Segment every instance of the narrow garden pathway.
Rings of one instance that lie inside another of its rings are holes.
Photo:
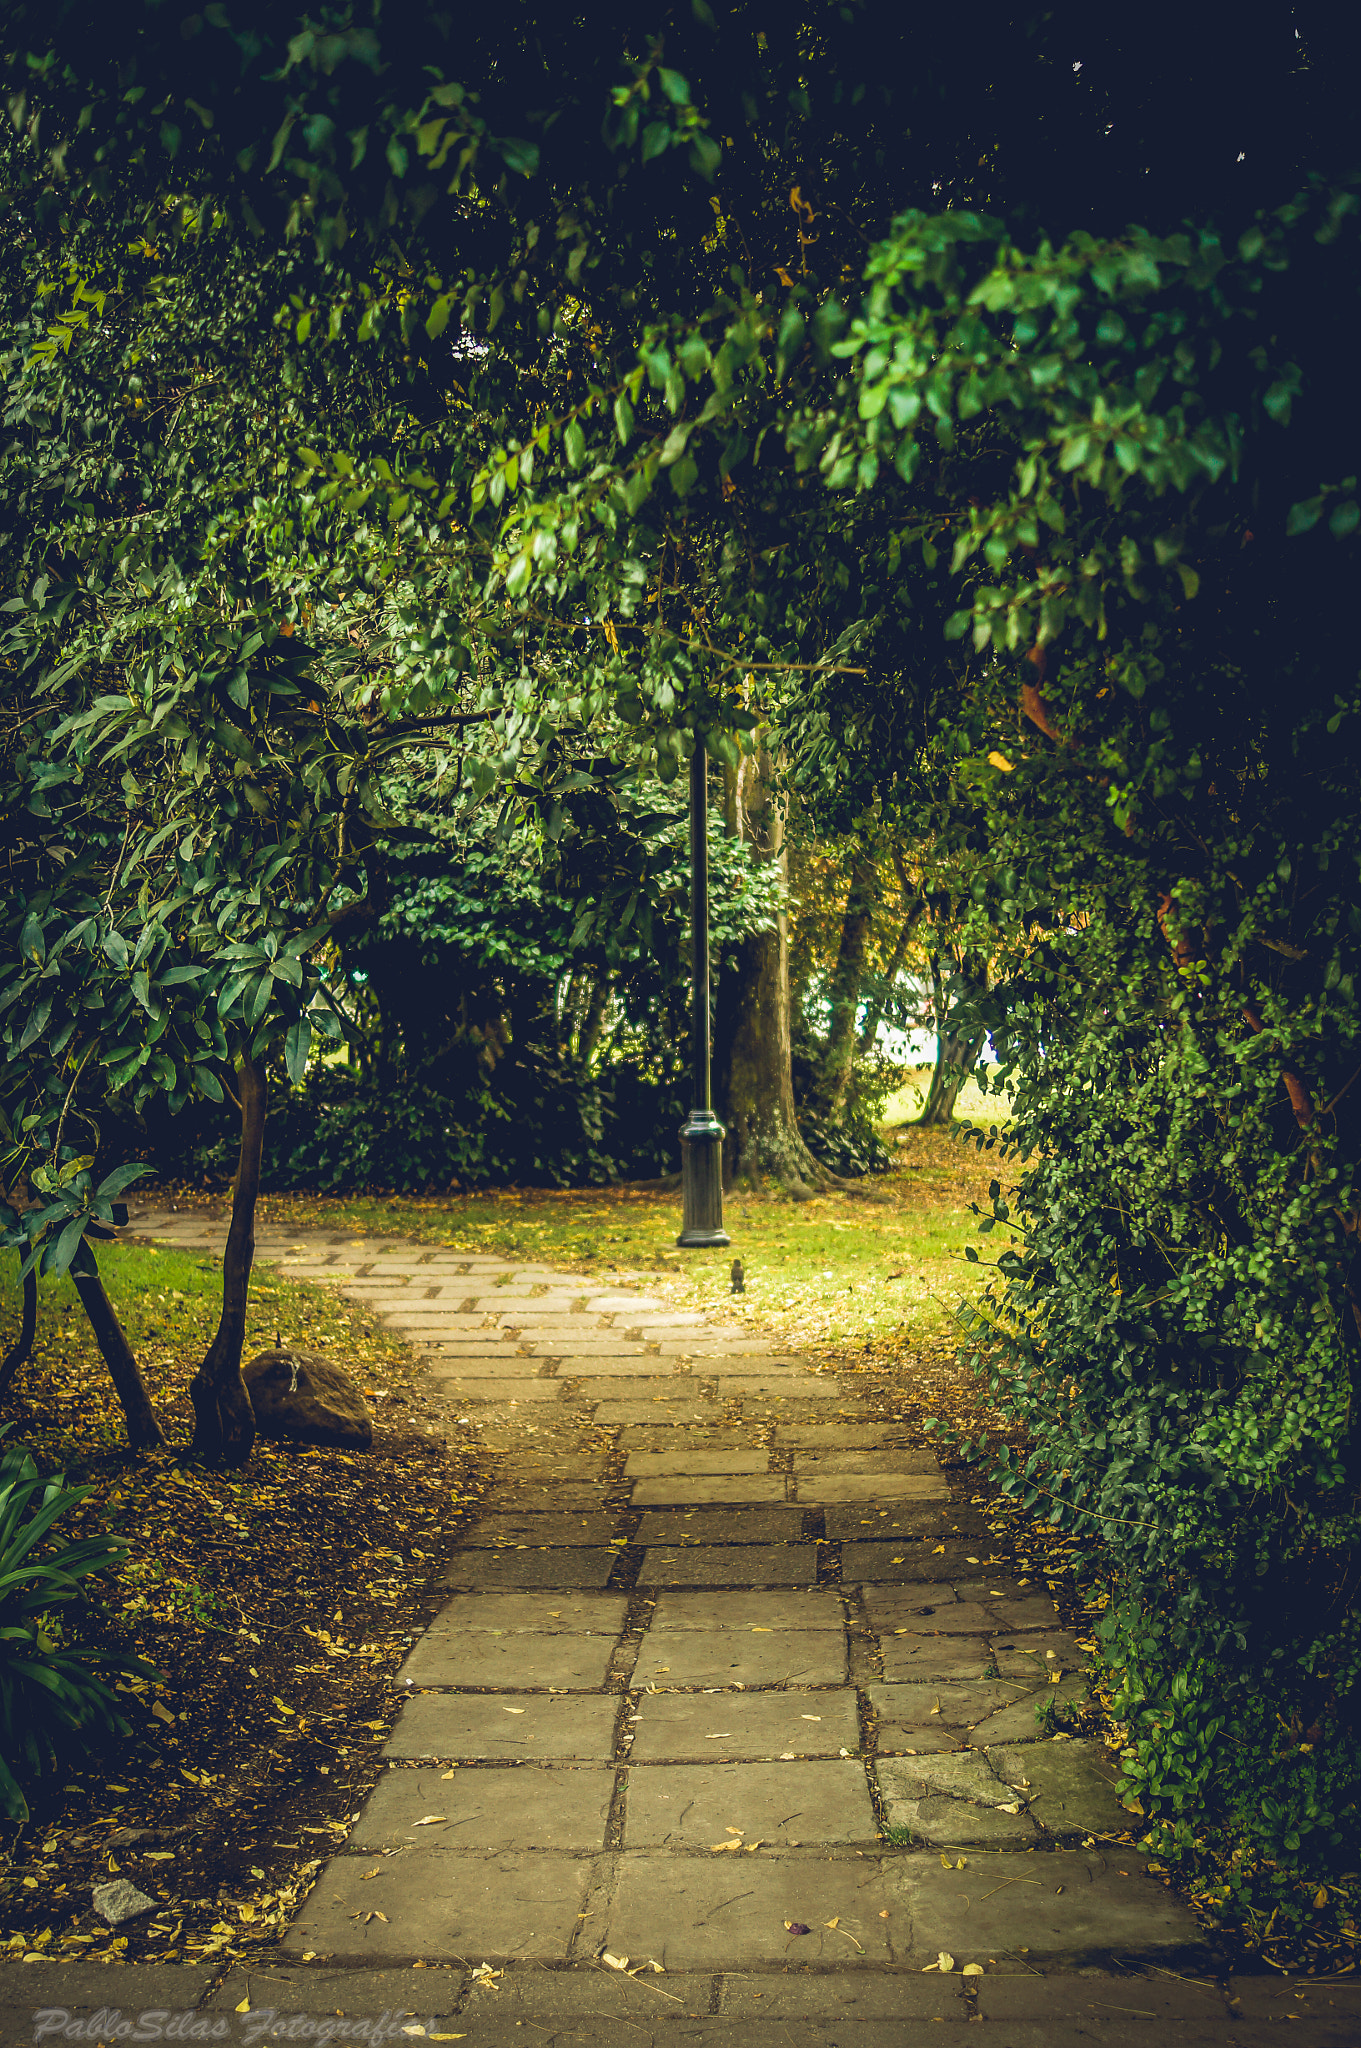
[[[862,1381],[821,1372],[777,1346],[666,1308],[634,1274],[606,1286],[544,1268],[372,1237],[261,1229],[258,1258],[361,1300],[424,1358],[439,1408],[479,1429],[494,1481],[448,1575],[448,1602],[400,1672],[406,1697],[386,1750],[388,1767],[267,1967],[235,1968],[211,2001],[220,2010],[406,2015],[406,2033],[470,2043],[745,2042],[887,2048],[938,2024],[989,2022],[1002,2042],[1150,2039],[1160,2023],[1183,2042],[1252,2040],[1271,2019],[1295,2013],[1295,2039],[1355,2039],[1361,2006],[1337,1987],[1303,1987],[1303,2005],[1275,1980],[1218,1983],[1192,1917],[1132,1847],[1103,1746],[1057,1734],[1043,1711],[1082,1693],[1082,1656],[1044,1592],[999,1578],[980,1516],[956,1500],[930,1453],[905,1448]],[[220,1244],[223,1227],[192,1215],[133,1209],[136,1234],[188,1246]]]

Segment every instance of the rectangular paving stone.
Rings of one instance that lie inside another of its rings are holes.
[[[633,1485],[631,1497],[634,1507],[699,1504],[784,1503],[786,1499],[785,1475],[764,1473],[753,1475],[720,1476],[714,1475],[643,1479]]]
[[[639,1586],[813,1586],[818,1576],[818,1546],[810,1543],[790,1543],[784,1546],[748,1545],[648,1548],[638,1578]]]
[[[630,1757],[635,1764],[660,1761],[767,1760],[804,1756],[838,1756],[842,1749],[854,1752],[859,1746],[858,1702],[854,1690],[707,1695],[659,1692],[640,1701],[638,1721],[628,1723],[635,1733]]]
[[[586,1354],[574,1352],[562,1353],[558,1376],[584,1381],[579,1397],[590,1402],[604,1398],[616,1400],[634,1383],[669,1390],[691,1384],[691,1375],[672,1361],[662,1361],[652,1356],[617,1357],[594,1352]]]
[[[742,1842],[774,1847],[878,1843],[878,1830],[863,1768],[858,1762],[837,1760],[656,1765],[631,1768],[627,1777],[624,1848],[713,1849],[739,1829]],[[732,1853],[734,1863],[753,1852],[741,1848]]]
[[[470,1636],[433,1627],[416,1644],[401,1667],[398,1678],[418,1687],[495,1687],[503,1689],[546,1688],[553,1691],[594,1690],[604,1686],[614,1644],[609,1636],[525,1634],[488,1640],[485,1635]]]
[[[558,1513],[549,1511],[488,1516],[460,1535],[462,1547],[497,1549],[552,1546],[607,1546],[615,1533],[617,1518],[609,1513]]]
[[[833,1965],[846,1971],[875,1968],[898,1959],[898,1945],[910,1945],[910,1916],[900,1887],[889,1883],[881,1861],[869,1857],[832,1858],[800,1852],[690,1858],[637,1850],[619,1857],[617,1885],[603,1932],[612,1953],[655,1957],[668,1970],[797,1969]],[[789,1933],[785,1921],[801,1922],[811,1930],[803,1937]]]
[[[1174,1893],[1146,1873],[1144,1857],[1122,1847],[1113,1855],[1097,1851],[1058,1851],[1025,1858],[1025,1872],[1012,1869],[1012,1859],[997,1859],[998,1876],[1023,1875],[1031,1881],[1003,1886],[988,1900],[986,1954],[996,1956],[1024,1947],[1030,1967],[1075,1968],[1107,1962],[1111,1955],[1173,1967],[1177,1959],[1204,1965],[1205,1951],[1195,1919]],[[973,1958],[978,1948],[980,1925],[977,1897],[983,1866],[973,1857],[964,1871],[944,1870],[936,1857],[908,1857],[890,1867],[889,1883],[911,1916],[916,1954],[926,1961],[944,1948],[961,1963]]]
[[[888,1448],[831,1450],[820,1446],[796,1446],[793,1455],[793,1469],[797,1475],[847,1475],[860,1474],[937,1476],[941,1470],[932,1452]]]
[[[560,1382],[548,1379],[475,1379],[470,1381],[454,1367],[431,1368],[432,1377],[438,1380],[441,1398],[456,1408],[467,1406],[490,1407],[499,1409],[523,1403],[562,1403],[564,1390]]]
[[[603,1849],[613,1792],[614,1770],[600,1767],[556,1767],[549,1779],[538,1766],[528,1764],[510,1768],[483,1769],[467,1764],[448,1776],[437,1770],[391,1769],[379,1780],[349,1838],[349,1850],[374,1852],[401,1846],[449,1849],[540,1849],[579,1852]]]
[[[927,1616],[932,1631],[941,1625],[937,1618],[943,1609],[967,1600],[973,1607],[978,1605],[985,1582],[966,1581],[962,1587],[953,1587],[947,1578],[932,1584],[921,1582],[902,1586],[880,1585],[866,1586],[863,1597],[871,1626],[881,1634],[904,1626],[918,1633],[927,1630]],[[984,1622],[992,1617],[984,1615]]]
[[[969,1582],[986,1578],[998,1565],[991,1557],[988,1543],[943,1535],[933,1542],[934,1530],[923,1541],[905,1536],[897,1542],[865,1544],[842,1540],[842,1583],[910,1585]],[[829,1538],[833,1535],[833,1521],[837,1519],[837,1532],[845,1536],[845,1524],[829,1509],[823,1519]]]
[[[742,1591],[713,1593],[684,1591],[660,1595],[653,1610],[651,1628],[660,1633],[721,1629],[748,1632],[754,1629],[819,1630],[840,1629],[843,1625],[843,1607],[840,1595],[832,1588],[806,1593],[754,1593]]]
[[[961,1750],[879,1760],[875,1768],[888,1827],[917,1844],[929,1844],[952,1851],[971,1848],[1021,1850],[1035,1847],[1041,1838],[1015,1790],[998,1783],[976,1752]]]
[[[625,1291],[605,1292],[594,1292],[584,1287],[581,1291],[587,1307],[593,1313],[620,1313],[632,1311],[641,1314],[649,1313],[664,1317],[668,1314],[667,1305],[653,1296]]]
[[[826,1970],[804,1975],[722,1975],[720,1979],[720,2011],[736,2025],[758,2028],[747,2039],[786,2048],[782,2033],[764,2034],[762,2023],[816,2022],[820,2028],[819,2048],[833,2042],[844,2048],[879,2048],[880,2028],[866,2023],[918,2021],[956,2021],[970,2017],[960,1974],[907,1974],[901,1969],[875,1974]],[[925,2036],[884,2028],[882,2039],[893,2048],[923,2047]]]
[[[898,1632],[881,1637],[880,1650],[885,1680],[916,1682],[977,1682],[996,1675],[1000,1667],[985,1636],[924,1635]]]
[[[558,1854],[535,1854],[505,1849],[484,1854],[422,1848],[382,1862],[375,1877],[365,1878],[372,1863],[360,1856],[338,1857],[329,1862],[283,1940],[286,1954],[323,1953],[338,1960],[382,1961],[390,1958],[444,1960],[453,1958],[565,1960],[584,1908],[590,1862]]]
[[[670,1377],[652,1382],[659,1390],[652,1396],[599,1379],[582,1385],[580,1399],[595,1402],[594,1421],[601,1427],[627,1427],[635,1423],[660,1428],[685,1427],[695,1422],[711,1421],[716,1414],[715,1404],[683,1378]],[[684,1395],[677,1399],[677,1386],[686,1388]]]
[[[624,1626],[629,1601],[626,1595],[545,1590],[533,1592],[458,1593],[442,1605],[433,1626],[453,1632],[477,1631],[504,1634],[525,1632],[551,1634],[576,1632],[616,1636]]]
[[[605,1587],[618,1555],[614,1549],[564,1547],[560,1549],[513,1551],[471,1550],[453,1558],[442,1577],[442,1584],[465,1587],[559,1587],[563,1589]]]
[[[986,1747],[985,1755],[996,1773],[1021,1789],[1033,1814],[1051,1835],[1121,1833],[1128,1829],[1131,1819],[1114,1791],[1116,1767],[1104,1743],[1088,1740],[1048,1741]]]
[[[1046,1680],[1056,1668],[1065,1674],[1087,1670],[1091,1653],[1080,1650],[1074,1637],[1061,1632],[1048,1632],[1012,1637],[996,1632],[990,1645],[1000,1676],[1032,1683],[1037,1672],[1043,1673]]]
[[[794,1400],[841,1400],[840,1390],[834,1378],[823,1378],[795,1367],[785,1379],[772,1378],[768,1372],[739,1377],[734,1372],[731,1360],[724,1360],[717,1377],[717,1393],[720,1400],[736,1399],[783,1398]]]
[[[805,1504],[892,1499],[949,1499],[949,1487],[942,1473],[901,1474],[885,1472],[834,1475],[800,1471],[796,1476],[798,1498]]]
[[[876,1747],[880,1753],[955,1749],[971,1739],[970,1730],[996,1713],[1024,1703],[1024,1710],[1032,1715],[1037,1692],[1026,1692],[1017,1684],[996,1680],[967,1681],[868,1683],[864,1688],[876,1722]]]
[[[631,1479],[685,1476],[731,1476],[766,1474],[769,1466],[769,1453],[763,1449],[720,1449],[678,1446],[674,1451],[660,1452],[631,1451],[626,1460],[625,1477]]]
[[[773,1506],[745,1508],[707,1508],[648,1511],[641,1515],[633,1541],[642,1546],[653,1544],[678,1547],[696,1544],[778,1544],[802,1540],[803,1515],[798,1508]]]
[[[580,1357],[603,1357],[639,1358],[645,1355],[642,1344],[606,1332],[571,1326],[582,1321],[577,1318],[564,1318],[562,1327],[528,1323],[517,1328],[517,1342],[534,1346],[538,1351]]]
[[[634,1689],[653,1684],[672,1687],[834,1686],[846,1683],[846,1644],[842,1632],[784,1631],[760,1634],[723,1630],[660,1633],[651,1628],[643,1639],[630,1683]]]
[[[881,1450],[891,1435],[895,1425],[869,1425],[823,1422],[801,1423],[792,1422],[779,1425],[777,1439],[782,1448],[819,1447],[845,1451]]]
[[[455,1760],[485,1760],[563,1762],[608,1762],[613,1754],[613,1732],[619,1704],[617,1696],[556,1696],[424,1693],[410,1698],[405,1704],[382,1754],[392,1757],[437,1757]]]

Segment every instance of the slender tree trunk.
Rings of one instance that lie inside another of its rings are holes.
[[[985,1032],[956,1029],[946,1014],[944,982],[938,962],[932,959],[931,972],[937,1039],[936,1064],[919,1123],[934,1126],[952,1123],[956,1101],[970,1070],[982,1049]]]
[[[245,1332],[249,1281],[254,1252],[254,1218],[259,1191],[267,1097],[264,1067],[245,1052],[239,1070],[242,1129],[238,1171],[234,1185],[232,1215],[223,1261],[223,1307],[217,1333],[189,1388],[196,1415],[193,1449],[201,1456],[236,1467],[248,1460],[256,1433],[252,1406],[240,1371]]]
[[[904,920],[892,954],[880,979],[878,992],[869,1006],[860,1041],[860,1050],[863,1056],[872,1049],[888,1002],[905,959],[913,932],[925,906],[919,898],[910,908]]]
[[[125,1414],[129,1445],[138,1450],[160,1446],[165,1439],[154,1412],[139,1367],[103,1283],[87,1241],[81,1241],[69,1273],[87,1316]]]
[[[31,1353],[36,1333],[36,1325],[38,1292],[36,1271],[30,1270],[22,1279],[22,1315],[19,1335],[0,1363],[0,1398],[4,1395],[21,1366],[26,1362]]]
[[[787,923],[782,914],[774,930],[749,936],[727,951],[719,986],[714,1053],[714,1100],[725,1126],[724,1167],[726,1181],[772,1175],[792,1194],[805,1197],[828,1178],[812,1158],[799,1134],[792,1085]],[[762,747],[725,789],[735,821],[741,821],[756,860],[786,868],[783,816],[770,753]]]
[[[857,1044],[856,1026],[874,910],[878,891],[878,867],[863,854],[854,864],[830,993],[831,1009],[829,1031],[822,1062],[822,1089],[829,1108],[836,1112],[842,1105],[850,1082]]]

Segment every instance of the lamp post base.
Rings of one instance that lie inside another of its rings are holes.
[[[683,1248],[725,1248],[732,1242],[723,1227],[722,1152],[724,1128],[710,1110],[693,1110],[681,1131],[683,1206],[683,1229],[676,1243]]]

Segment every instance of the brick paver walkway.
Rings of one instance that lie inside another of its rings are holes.
[[[858,1381],[819,1373],[778,1346],[667,1308],[633,1275],[603,1285],[539,1267],[374,1238],[261,1230],[259,1257],[294,1275],[344,1289],[425,1356],[436,1405],[479,1426],[495,1482],[448,1575],[448,1602],[399,1675],[407,1696],[386,1751],[389,1768],[297,1916],[275,1966],[234,1970],[210,2001],[216,2011],[397,2012],[408,2032],[470,2043],[743,2043],[888,2048],[944,2025],[988,2022],[998,2044],[1152,2041],[1160,2025],[1182,2043],[1255,2041],[1290,2013],[1296,2042],[1357,2039],[1361,2004],[1340,1987],[1218,1982],[1191,1914],[1118,1836],[1129,1829],[1102,1746],[1050,1734],[1035,1710],[1082,1692],[1082,1657],[1042,1589],[998,1576],[981,1519],[955,1501],[932,1456],[906,1446]],[[133,1228],[181,1244],[219,1244],[223,1225],[143,1210]]]

